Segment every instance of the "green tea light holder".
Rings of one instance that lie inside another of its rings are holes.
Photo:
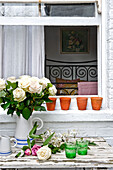
[[[76,157],[76,143],[65,143],[65,154],[67,158],[72,159]]]
[[[88,145],[88,141],[84,140],[77,140],[76,142],[78,155],[87,155]]]

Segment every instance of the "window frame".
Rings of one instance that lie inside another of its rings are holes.
[[[107,54],[106,49],[106,12],[105,14],[106,8],[106,0],[102,2],[102,11],[104,11],[101,16],[98,12],[98,9],[96,3],[95,4],[95,17],[40,17],[0,17],[0,25],[24,25],[22,26],[29,25],[33,25],[54,26],[52,25],[57,26],[97,26],[97,47],[98,65],[98,95],[96,96],[102,96],[103,98],[103,109],[107,109],[108,108],[107,99],[107,95],[106,91],[107,87],[107,81],[106,83],[107,78],[106,71],[106,58]],[[26,2],[27,3],[33,2],[37,3],[36,2],[35,0],[24,0],[24,3]],[[92,3],[92,1],[94,2],[98,2],[95,0],[85,0],[84,2]],[[78,3],[83,2],[82,0],[74,0]],[[7,0],[8,1],[17,2],[18,1],[13,0]],[[6,0],[4,2],[4,0],[0,0],[1,3],[6,2]],[[21,0],[17,0],[21,2],[23,2],[22,0]],[[72,98],[78,96],[71,96]],[[90,96],[84,95],[88,97]],[[97,1],[100,2],[101,0]],[[90,98],[92,96],[91,94]],[[58,98],[60,97],[59,95]]]

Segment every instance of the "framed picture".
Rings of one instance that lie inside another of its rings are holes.
[[[82,54],[89,53],[89,28],[83,28],[79,27],[77,28],[69,28],[61,29],[60,32],[61,36],[60,37],[60,47],[61,53],[68,54],[72,53],[73,54]]]

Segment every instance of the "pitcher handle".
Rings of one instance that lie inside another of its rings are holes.
[[[41,126],[36,128],[38,129],[36,130],[40,130],[43,126],[43,123],[42,119],[36,117],[35,119],[35,116],[32,120],[32,124],[33,126],[33,122],[37,120],[41,122]]]
[[[10,141],[14,141],[16,143],[12,146],[10,147],[16,147],[17,145],[17,140],[15,138],[11,138]]]

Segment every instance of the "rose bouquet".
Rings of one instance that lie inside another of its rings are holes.
[[[33,110],[38,111],[46,111],[45,107],[41,105],[45,102],[52,102],[49,98],[50,95],[55,95],[57,91],[54,85],[52,85],[49,79],[45,78],[45,77],[40,79],[36,77],[32,77],[26,75],[20,76],[18,80],[14,77],[10,77],[5,81],[4,79],[0,79],[0,103],[1,107],[5,110],[7,109],[7,114],[12,116],[15,111],[17,115],[20,116],[20,114],[27,120],[29,119],[32,114]]]

